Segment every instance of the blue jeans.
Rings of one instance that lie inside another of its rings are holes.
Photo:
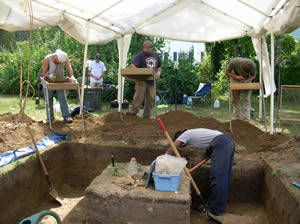
[[[49,121],[49,119],[47,111],[50,106],[50,116],[51,120],[54,120],[53,105],[53,98],[55,93],[57,97],[60,104],[60,107],[64,120],[71,117],[71,115],[69,111],[66,94],[65,90],[50,90],[48,91],[49,101],[49,106],[46,102],[46,109],[47,121]],[[43,88],[44,93],[44,97],[46,97],[46,90],[47,89]]]
[[[235,148],[235,145],[231,137],[225,134],[223,134],[216,137],[212,142],[209,150],[212,152],[211,157],[210,183],[211,185],[211,194],[208,201],[208,208],[212,213],[217,214],[225,213],[228,196],[231,176],[232,165]]]

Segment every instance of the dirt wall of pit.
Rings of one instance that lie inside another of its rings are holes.
[[[133,148],[126,145],[116,146],[109,146],[85,144],[80,144],[65,142],[47,149],[42,155],[48,170],[50,178],[55,189],[60,192],[62,185],[67,184],[83,194],[85,189],[92,181],[96,177],[111,163],[111,155],[114,154],[116,162],[128,162],[132,156],[136,157],[138,162],[144,165],[148,165],[158,156],[165,153],[166,148]],[[0,176],[0,199],[1,197],[0,212],[1,222],[6,223],[17,223],[21,220],[37,212],[35,205],[41,200],[51,199],[48,195],[48,186],[38,161],[34,156],[18,160],[19,165],[10,164],[13,168],[6,173]],[[235,164],[233,167],[231,184],[229,198],[230,201],[244,202],[262,202],[262,191],[264,183],[264,170],[263,163],[259,161],[256,162],[244,160],[241,158],[235,158]],[[208,192],[209,184],[209,163],[202,167],[192,174],[201,192],[204,194]],[[194,150],[186,149],[181,152],[182,157],[195,158],[202,158],[202,153]],[[67,197],[72,197],[72,191],[68,194],[63,196]],[[195,200],[193,203],[199,203]]]

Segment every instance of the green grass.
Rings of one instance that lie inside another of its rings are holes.
[[[227,96],[217,97],[220,101],[220,108],[213,108],[213,99],[210,105],[204,104],[206,105],[201,104],[194,106],[179,104],[177,106],[177,110],[183,110],[191,112],[198,116],[207,116],[212,117],[222,122],[228,122],[230,118],[229,111],[228,98]],[[280,132],[289,135],[300,135],[300,122],[281,121],[280,124],[276,124],[278,107],[277,106],[277,97],[275,97],[274,104],[275,111],[274,112],[275,132],[279,133]],[[9,112],[14,114],[18,113],[20,110],[18,103],[19,101],[19,97],[15,95],[0,95],[0,115]],[[35,104],[35,99],[27,98],[25,113],[36,120],[46,120],[45,103],[42,99],[39,106]],[[281,117],[291,117],[300,119],[300,105],[293,99],[284,99],[281,111]],[[264,131],[265,129],[265,123],[258,120],[259,112],[259,100],[257,96],[253,94],[251,100],[252,106],[255,110],[254,115],[254,119],[251,120],[251,124],[255,125]],[[105,101],[102,105],[102,110],[91,113],[92,115],[97,116],[110,112],[117,112],[117,108],[110,108],[110,103]],[[270,126],[269,122],[270,112],[270,98],[266,98],[266,105],[267,129],[269,132]],[[175,105],[169,105],[168,108],[156,108],[157,116],[166,112],[175,110]],[[77,99],[72,98],[68,98],[69,106],[77,105]],[[56,119],[62,119],[61,114],[57,113]],[[138,115],[142,117],[142,109]],[[153,110],[152,116],[155,116],[155,111]],[[233,113],[232,116],[234,118]]]

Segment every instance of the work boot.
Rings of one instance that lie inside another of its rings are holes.
[[[63,120],[65,121],[63,122],[68,123],[72,123],[72,118],[70,117]]]

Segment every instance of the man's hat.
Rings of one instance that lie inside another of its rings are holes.
[[[65,63],[67,59],[67,53],[66,53],[59,49],[57,49],[55,53],[56,54],[58,59],[60,63]]]
[[[146,40],[143,45],[144,49],[147,50],[152,50],[153,46],[151,41],[150,40]]]
[[[100,59],[101,56],[100,53],[97,53],[95,57],[95,59]]]

